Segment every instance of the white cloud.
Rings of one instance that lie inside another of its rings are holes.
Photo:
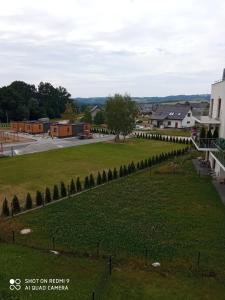
[[[0,20],[0,85],[8,84],[14,80],[21,80],[36,83],[46,79],[54,84],[64,85],[75,96],[101,96],[111,94],[115,92],[129,92],[133,95],[140,96],[163,95],[183,93],[203,93],[208,92],[211,81],[216,80],[224,68],[225,50],[224,35],[225,5],[222,0],[193,0],[187,1],[169,0],[113,0],[66,0],[62,1],[44,0],[19,0],[10,0],[1,3]]]

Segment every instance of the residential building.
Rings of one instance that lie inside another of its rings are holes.
[[[102,111],[102,109],[97,105],[95,106],[94,107],[90,109],[90,112],[91,114],[92,119],[93,121],[96,115],[99,111]]]
[[[193,119],[192,118],[192,111],[190,105],[182,104],[174,104],[176,105],[168,104],[163,104],[158,106],[156,110],[152,113],[151,118],[151,123],[154,127],[169,128],[184,128],[193,127],[194,123]]]
[[[192,136],[192,140],[197,149],[205,152],[205,157],[210,163],[211,168],[214,170],[216,175],[222,178],[225,178],[225,71],[224,69],[222,80],[216,82],[212,84],[211,89],[211,96],[209,112],[208,116],[201,116],[199,117],[193,116],[193,120],[196,122],[196,126],[193,130]],[[202,127],[206,128],[207,136],[201,136],[200,132]]]

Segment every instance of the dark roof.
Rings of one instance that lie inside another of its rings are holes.
[[[162,120],[166,119],[173,120],[183,120],[185,116],[186,116],[190,109],[190,107],[189,105],[181,104],[172,105],[168,105],[164,104],[166,105],[160,105],[152,115],[151,119]]]
[[[158,106],[158,104],[148,103],[141,103],[137,104],[138,109],[140,113],[151,113],[156,110],[156,109]]]

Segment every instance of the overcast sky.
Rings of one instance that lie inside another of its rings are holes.
[[[225,0],[219,0],[85,0],[0,0],[0,86],[7,85],[16,80],[22,80],[31,83],[37,84],[41,81],[48,81],[55,85],[63,85],[74,97],[105,96],[110,94],[127,92],[134,96],[159,96],[181,94],[210,93],[210,83],[222,77],[222,71],[225,66]]]

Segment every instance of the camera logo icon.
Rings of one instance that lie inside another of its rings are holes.
[[[10,290],[15,290],[19,291],[21,288],[21,279],[10,279],[9,282],[10,285],[9,286]]]

